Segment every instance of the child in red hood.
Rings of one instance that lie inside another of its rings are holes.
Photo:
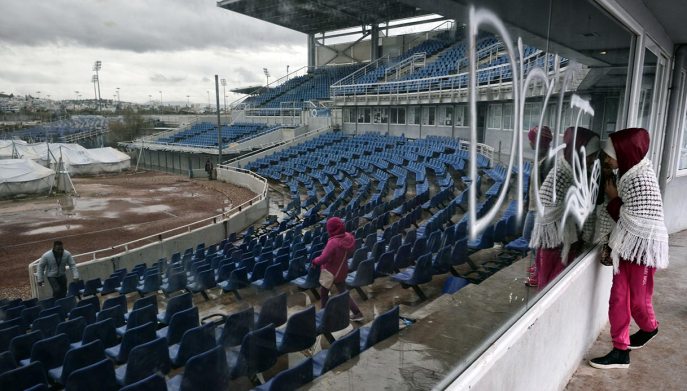
[[[313,260],[313,264],[320,266],[330,272],[334,275],[334,283],[338,292],[342,292],[346,290],[345,282],[348,272],[348,267],[347,260],[355,248],[355,237],[350,233],[345,231],[344,221],[337,217],[333,217],[328,219],[326,226],[329,238],[325,247],[321,255]],[[357,321],[362,321],[364,317],[358,306],[351,297],[350,300],[350,308],[353,314],[350,320]],[[329,290],[324,287],[320,287],[321,303],[321,308],[325,308],[327,302],[329,297]]]
[[[631,128],[612,133],[604,148],[606,163],[610,168],[618,169],[617,187],[609,177],[605,190],[609,200],[607,208],[609,214],[616,223],[611,232],[609,242],[614,271],[613,281],[609,303],[609,316],[613,349],[608,355],[590,360],[590,365],[597,368],[628,368],[630,363],[629,350],[641,348],[658,333],[658,325],[652,305],[653,279],[657,268],[665,268],[668,264],[668,237],[665,225],[660,190],[652,164],[646,157],[649,147],[649,134],[645,129]],[[629,330],[631,317],[641,329],[630,337]]]

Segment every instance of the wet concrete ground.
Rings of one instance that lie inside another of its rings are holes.
[[[52,247],[53,240],[61,239],[73,255],[109,247],[177,227],[216,215],[255,196],[250,190],[221,182],[202,179],[192,179],[164,173],[139,171],[113,175],[72,178],[79,196],[56,195],[0,201],[0,267],[4,271],[0,276],[0,297],[29,297],[29,290],[27,266]],[[77,262],[85,260],[77,257]]]
[[[587,353],[565,389],[569,391],[586,390],[687,390],[687,338],[684,333],[687,328],[687,304],[684,299],[687,294],[687,230],[670,236],[670,264],[667,269],[656,271],[654,282],[655,290],[653,300],[656,316],[659,322],[659,334],[643,348],[630,353],[630,369],[618,369],[602,370],[591,367],[586,363],[589,359],[605,355],[612,349],[609,325],[604,328],[598,339]],[[632,321],[630,333],[634,333],[638,328]]]

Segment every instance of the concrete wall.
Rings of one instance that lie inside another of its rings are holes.
[[[563,389],[580,363],[585,353],[594,342],[607,321],[608,302],[613,269],[599,265],[596,248],[578,263],[512,326],[483,354],[450,385],[450,390],[508,390],[512,391],[551,390]]]
[[[211,244],[218,243],[232,233],[241,231],[267,215],[269,208],[269,204],[266,194],[266,182],[260,178],[247,171],[218,168],[218,180],[248,188],[260,196],[249,203],[239,207],[225,218],[219,217],[198,226],[189,226],[188,232],[167,238],[162,238],[152,243],[116,254],[86,262],[78,263],[79,274],[82,280],[97,278],[105,279],[115,270],[121,268],[132,269],[136,264],[143,263],[150,265],[159,259],[165,257],[170,258],[173,253],[183,251],[200,243]],[[37,286],[34,275],[35,263],[29,269],[32,292],[36,297],[42,298],[51,296],[51,290],[46,284],[42,287]],[[67,274],[71,281],[71,273]]]

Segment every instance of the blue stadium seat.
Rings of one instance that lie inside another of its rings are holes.
[[[307,358],[292,368],[284,370],[268,381],[268,382],[257,387],[253,390],[260,391],[270,391],[291,390],[295,390],[309,383],[313,380],[313,358]]]
[[[184,365],[189,358],[209,350],[215,346],[214,327],[214,323],[209,323],[187,330],[183,335],[179,344],[175,344],[168,347],[170,360],[173,368],[178,368]]]
[[[144,379],[151,375],[158,373],[167,374],[171,369],[171,363],[168,354],[167,342],[165,338],[158,338],[149,342],[138,345],[131,350],[127,363],[116,368],[115,375],[117,383],[121,386],[127,385]]]
[[[68,378],[66,384],[66,390],[83,390],[116,391],[119,387],[116,382],[113,363],[108,359],[104,359],[98,362],[76,370],[71,373]]]
[[[39,384],[48,385],[47,379],[43,365],[39,362],[33,362],[27,366],[19,367],[1,374],[0,375],[0,389],[4,391],[23,391]]]
[[[44,337],[50,337],[54,335],[56,330],[57,326],[62,320],[61,316],[57,314],[52,315],[38,318],[32,323],[31,327],[32,331],[40,331]]]
[[[32,362],[41,362],[46,371],[45,376],[47,376],[47,370],[61,366],[63,362],[66,352],[69,350],[70,346],[68,337],[64,334],[59,334],[54,336],[37,341],[32,346],[30,358],[19,360],[19,363],[23,366],[25,366]]]
[[[233,350],[230,351],[227,359],[229,366],[232,380],[244,375],[252,379],[255,385],[260,384],[255,380],[255,375],[271,368],[277,362],[277,355],[275,333],[274,325],[270,324],[250,332],[244,338],[239,351]]]
[[[158,374],[153,374],[153,375],[128,385],[120,389],[120,391],[166,391],[168,390],[166,382],[165,377]]]
[[[400,282],[402,287],[405,288],[411,287],[423,301],[427,299],[426,296],[419,286],[420,284],[429,283],[432,279],[432,258],[431,254],[425,254],[418,259],[415,267],[410,267],[403,271],[392,276],[393,280]]]
[[[156,329],[157,321],[156,307],[152,305],[147,306],[131,311],[127,324],[116,329],[118,335],[123,336],[127,332],[132,329],[148,323],[152,324]]]
[[[58,384],[65,385],[70,374],[74,371],[105,359],[104,346],[100,340],[95,340],[76,348],[72,348],[66,352],[62,365],[48,370],[48,374],[51,379]]]
[[[7,350],[0,353],[0,375],[6,372],[17,368],[18,366],[11,352]]]
[[[355,289],[363,300],[367,300],[368,298],[367,294],[362,289],[362,287],[373,284],[375,277],[375,262],[372,258],[361,262],[358,266],[357,270],[349,274],[346,279],[346,287],[349,288]]]
[[[77,318],[65,321],[58,324],[56,328],[56,334],[60,334],[62,333],[66,334],[71,344],[80,341],[83,335],[84,330],[87,325],[86,320],[82,317],[77,317]]]
[[[243,310],[224,317],[224,325],[216,327],[215,337],[218,345],[229,347],[237,346],[241,344],[245,335],[254,329],[255,321],[254,310],[252,306]]]
[[[317,338],[315,316],[316,311],[313,305],[290,316],[287,322],[284,330],[276,329],[276,347],[279,354],[283,354],[301,351],[306,349],[314,345]]]
[[[255,315],[255,328],[261,328],[269,324],[271,324],[278,327],[286,323],[287,319],[287,293],[282,293],[275,296],[270,297],[263,302],[260,312]]]
[[[156,331],[156,335],[161,338],[165,338],[168,344],[171,345],[179,343],[185,332],[200,325],[199,313],[197,307],[192,307],[185,310],[179,311],[173,315],[168,326],[160,329]]]
[[[345,291],[329,298],[324,308],[316,313],[316,330],[318,335],[323,334],[331,344],[335,341],[332,333],[344,329],[349,326],[350,322],[349,313],[349,306],[350,296],[348,291]]]
[[[190,358],[186,363],[183,373],[174,377],[167,382],[167,389],[171,391],[184,390],[182,391],[201,390],[222,390],[226,388],[230,380],[230,370],[227,361],[225,350],[220,346],[216,346],[211,349]]]
[[[19,335],[24,335],[24,332],[20,326],[14,326],[0,329],[0,352],[3,352],[9,349],[10,343],[14,337],[21,336]]]
[[[120,344],[105,349],[105,354],[116,362],[116,363],[121,364],[127,361],[129,352],[135,347],[139,345],[150,341],[156,338],[155,329],[155,324],[151,322],[137,327],[135,327],[127,330],[123,336]]]
[[[354,357],[360,353],[360,329],[356,329],[344,337],[332,343],[329,349],[320,351],[313,358],[313,378],[317,378],[332,369]]]
[[[370,327],[360,327],[360,352],[366,350],[377,343],[399,332],[399,306],[395,306],[390,310],[382,314],[375,318]]]
[[[80,342],[73,343],[71,348],[76,348],[89,343],[95,340],[100,340],[104,347],[108,348],[117,345],[118,341],[114,320],[109,318],[86,326],[83,333],[83,336]]]
[[[171,320],[172,316],[178,312],[189,309],[189,308],[193,307],[192,294],[188,292],[171,298],[167,302],[167,306],[164,312],[158,314],[158,322],[163,325],[168,325]]]

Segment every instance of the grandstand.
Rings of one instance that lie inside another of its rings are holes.
[[[303,73],[285,77],[232,104],[231,122],[219,127],[205,121],[128,143],[144,166],[181,172],[199,170],[206,158],[218,156],[217,179],[250,188],[257,196],[195,227],[188,226],[172,235],[165,232],[96,252],[79,266],[85,281],[71,281],[69,298],[58,300],[47,299],[48,288],[35,285],[35,262],[28,267],[35,299],[4,301],[0,340],[8,349],[9,374],[0,375],[0,389],[51,383],[84,388],[106,387],[209,389],[442,389],[452,384],[457,389],[562,389],[605,323],[611,271],[598,265],[596,241],[582,235],[575,247],[578,256],[550,286],[536,288],[524,285],[534,253],[529,247],[532,227],[524,224],[523,208],[528,204],[535,157],[525,136],[530,128],[548,123],[554,132],[554,147],[560,146],[563,130],[572,125],[593,128],[604,140],[610,131],[631,125],[652,128],[651,156],[666,192],[666,210],[683,210],[677,194],[684,194],[684,182],[670,170],[678,166],[668,151],[680,143],[675,129],[664,143],[665,122],[684,133],[684,102],[668,104],[668,68],[676,64],[674,88],[685,94],[686,51],[677,59],[661,39],[664,30],[628,17],[645,18],[636,8],[621,9],[624,2],[535,2],[530,4],[485,0],[504,20],[458,0],[435,2],[399,1],[365,2],[224,0],[217,6],[308,34],[308,64]],[[312,265],[329,240],[325,221],[340,216],[357,241],[346,262],[349,269],[345,290],[319,305],[319,269]],[[577,223],[581,233],[594,224],[596,199],[578,183],[560,192],[589,219]],[[405,19],[420,16],[440,25],[424,32],[395,36],[388,31],[424,22]],[[348,299],[355,298],[365,314],[361,325],[350,319]],[[83,359],[75,371],[46,350]],[[590,175],[573,162],[572,175],[585,186]],[[666,213],[673,227],[684,227],[684,213]],[[489,20],[487,31],[470,31],[471,22]],[[230,161],[220,160],[225,148],[234,149]],[[535,72],[541,78],[525,86],[526,76]],[[330,38],[356,37],[345,43],[330,43]],[[651,62],[651,49],[664,59]],[[504,30],[518,32],[507,41]],[[679,185],[664,186],[669,178]]]
[[[108,125],[108,121],[105,117],[99,116],[91,116],[81,115],[66,119],[47,123],[13,132],[4,133],[2,138],[13,139],[19,139],[31,142],[60,142],[73,143],[82,140],[100,137],[109,130]]]

